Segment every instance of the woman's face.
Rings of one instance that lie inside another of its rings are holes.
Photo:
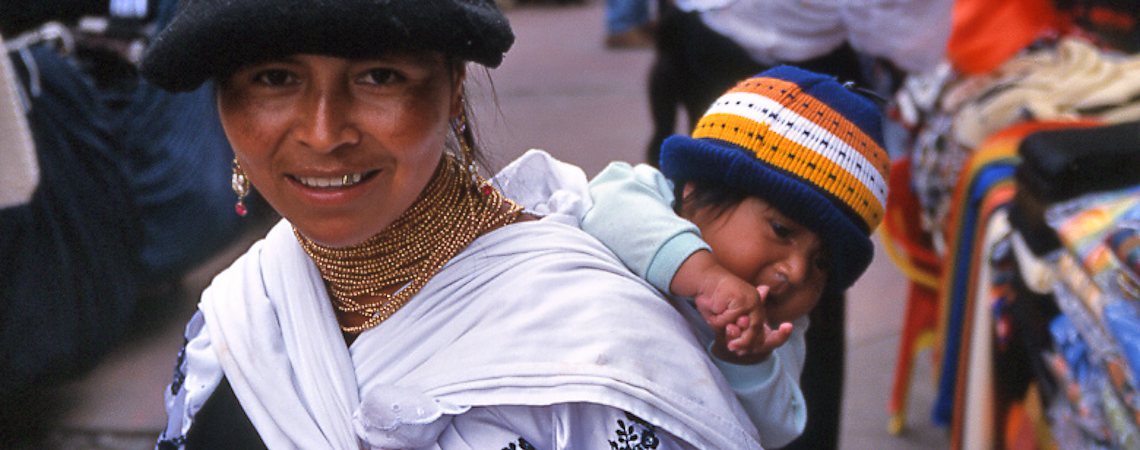
[[[691,217],[719,263],[735,275],[756,286],[765,285],[771,288],[764,303],[767,320],[772,324],[789,322],[805,315],[818,303],[827,280],[826,258],[821,240],[817,234],[783,214],[765,200],[751,196],[718,215],[712,207],[699,210]]]
[[[429,181],[442,156],[451,118],[460,112],[460,88],[463,77],[462,66],[449,64],[440,53],[395,54],[371,59],[350,59],[313,55],[296,55],[244,66],[218,84],[218,106],[224,130],[247,177],[265,199],[307,237],[323,245],[340,247],[359,243],[383,230],[411,205]]]

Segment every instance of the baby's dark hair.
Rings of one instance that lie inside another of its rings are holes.
[[[737,205],[750,195],[742,190],[719,183],[712,183],[691,181],[678,183],[674,187],[674,194],[675,198],[674,211],[682,217],[690,217],[698,211],[707,209],[712,214],[712,218],[717,218]],[[685,184],[692,184],[692,189],[686,197],[685,192]]]
[[[710,219],[716,220],[750,196],[762,197],[755,194],[751,194],[722,183],[693,182],[687,182],[692,185],[692,189],[686,196],[684,192],[687,183],[677,183],[674,187],[674,195],[676,199],[674,203],[674,211],[680,216],[692,220],[698,212],[705,211]],[[828,255],[822,262],[822,266],[826,271],[831,266]],[[829,248],[825,242],[822,252],[826,255],[830,254]]]

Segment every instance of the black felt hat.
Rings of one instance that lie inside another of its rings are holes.
[[[151,82],[168,90],[185,91],[194,89],[210,78],[226,74],[246,63],[300,53],[310,53],[349,57],[375,56],[393,50],[432,50],[490,67],[497,67],[514,40],[509,23],[492,0],[182,0],[174,17],[149,46],[142,63],[142,73]]]

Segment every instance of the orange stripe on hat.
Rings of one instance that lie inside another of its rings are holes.
[[[832,133],[857,150],[868,160],[872,162],[877,170],[885,177],[889,170],[890,162],[888,156],[876,142],[862,130],[846,119],[838,112],[822,101],[802,92],[801,88],[793,82],[774,78],[758,78],[743,80],[726,93],[743,92],[756,94],[768,97]]]

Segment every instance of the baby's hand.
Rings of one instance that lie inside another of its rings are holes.
[[[760,286],[755,289],[760,301],[755,310],[750,311],[748,315],[742,315],[734,322],[726,324],[722,333],[718,333],[718,347],[722,347],[721,357],[731,362],[752,363],[763,361],[777,348],[787,342],[791,335],[793,328],[792,324],[786,323],[780,324],[774,331],[767,322],[764,312],[763,303],[766,299],[769,288],[765,286]],[[727,350],[729,354],[724,354],[722,350]]]
[[[714,271],[706,275],[709,282],[703,290],[694,299],[698,310],[718,336],[718,354],[724,359],[732,361],[749,363],[762,361],[776,348],[783,344],[790,338],[792,324],[783,324],[776,330],[771,329],[767,322],[763,303],[769,290],[768,286],[755,287],[726,271]]]
[[[723,339],[727,341],[726,348],[738,358],[732,358],[729,362],[736,362],[753,363],[762,361],[768,357],[772,351],[786,343],[789,339],[794,328],[792,324],[787,322],[780,324],[778,328],[774,330],[765,322],[760,332],[747,335],[753,332],[735,324],[726,325]]]
[[[713,350],[719,358],[733,362],[752,363],[762,361],[776,348],[785,343],[791,335],[792,327],[790,323],[781,324],[775,331],[768,326],[764,302],[769,288],[765,286],[755,287],[720,266],[709,251],[699,251],[690,256],[679,268],[672,281],[671,290],[674,294],[692,297],[700,314],[717,335],[717,343]]]
[[[739,332],[747,333],[758,330],[765,320],[764,311],[761,296],[766,294],[768,287],[756,288],[720,267],[716,266],[705,274],[705,282],[694,298],[697,309],[710,327],[718,332],[732,326]]]

